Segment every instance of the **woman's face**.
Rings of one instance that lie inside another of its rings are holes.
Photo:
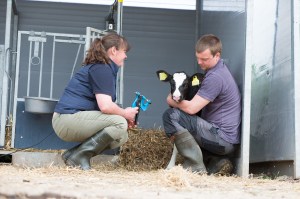
[[[108,54],[111,60],[120,67],[124,65],[124,61],[127,59],[126,50],[123,49],[125,48],[116,49],[116,47],[113,47],[110,49]]]

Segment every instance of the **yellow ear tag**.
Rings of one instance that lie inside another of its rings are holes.
[[[194,76],[192,82],[192,86],[196,86],[200,85],[200,82],[198,78],[196,77],[198,76]]]
[[[167,74],[165,73],[159,73],[159,77],[161,81],[164,80],[168,79],[167,78]]]

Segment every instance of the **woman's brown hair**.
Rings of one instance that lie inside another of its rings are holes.
[[[112,47],[116,47],[117,50],[122,49],[124,49],[127,53],[130,49],[130,46],[126,39],[122,36],[116,33],[108,33],[108,34],[104,36],[101,38],[96,38],[92,43],[88,51],[84,61],[82,65],[85,65],[99,63],[104,63],[106,64],[110,62],[110,59],[107,54],[107,50],[111,48]]]

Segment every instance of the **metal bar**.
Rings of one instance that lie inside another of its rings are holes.
[[[80,51],[81,47],[81,45],[80,43],[77,51],[76,57],[74,61],[74,64],[73,65],[71,74],[70,79],[72,78],[76,65]]]
[[[79,38],[83,38],[81,37],[85,38],[86,37],[81,35],[75,34],[71,34],[57,33],[47,32],[46,35],[49,36],[64,37],[70,37]],[[40,36],[45,34],[45,32],[34,32],[35,37],[36,36],[40,35]],[[20,33],[25,34],[29,34],[32,32],[30,31],[19,31]]]
[[[120,68],[118,76],[119,82],[118,80],[117,97],[117,103],[121,105],[119,106],[123,106],[123,102],[124,88],[124,66]],[[123,0],[118,0],[118,9],[117,26],[117,33],[121,35],[122,35],[122,27],[123,9]],[[124,64],[125,66],[125,63]]]
[[[55,48],[56,38],[54,35],[53,39],[53,43],[52,56],[52,60],[51,71],[51,75],[50,90],[50,97],[52,100],[53,90],[53,83],[54,69],[55,53]]]
[[[75,40],[69,40],[59,39],[55,39],[55,42],[68,43],[81,44],[85,44],[86,42],[85,41]]]
[[[12,6],[14,14],[17,15],[18,15],[18,12],[15,0],[12,1]]]
[[[29,96],[30,92],[29,94],[30,90],[30,86],[31,72],[31,62],[32,48],[32,41],[30,41],[29,53],[28,66],[28,72],[27,87],[27,96]]]
[[[7,115],[8,92],[8,79],[6,75],[3,76],[2,85],[2,103],[1,108],[2,106],[1,115],[1,132],[0,130],[1,135],[5,134],[5,130]],[[11,35],[12,13],[12,0],[7,0],[6,11],[6,15],[5,34],[5,42],[4,46],[5,50],[4,52],[8,49],[10,49]],[[5,64],[3,67],[4,67],[4,71],[9,71],[10,59],[10,55],[5,53],[4,54]]]
[[[86,40],[85,45],[85,49],[84,56],[85,58],[86,53],[90,46],[91,36],[91,27],[86,27],[86,38],[85,42]]]
[[[14,50],[16,54],[17,52],[16,50],[17,46],[18,29],[18,24],[19,18],[16,11],[15,13],[14,20],[13,38],[13,50]],[[13,103],[14,84],[14,79],[15,81],[16,76],[13,75],[16,75],[12,73],[12,80],[10,96],[10,101],[8,110],[8,114],[11,115],[12,115],[12,111],[11,108],[12,108],[14,104]],[[13,56],[12,62],[12,66],[16,67],[16,56]],[[14,4],[15,6],[15,2],[14,0]]]
[[[239,161],[238,170],[238,175],[247,178],[249,174],[249,170],[250,138],[250,124],[251,102],[251,78],[252,70],[251,72],[252,59],[252,55],[253,51],[252,46],[253,42],[252,38],[253,30],[253,14],[254,0],[248,0],[246,7],[246,19],[247,17],[246,24],[247,24],[246,31],[246,43],[245,68],[243,82],[243,101],[242,124],[241,133],[242,131],[241,137],[242,135],[241,142],[241,157]]]
[[[2,126],[5,126],[6,122],[2,120],[1,121],[1,125],[0,142],[0,146],[4,146],[5,142],[5,127],[2,133]],[[0,66],[4,66],[4,62],[5,50],[4,45],[0,45]],[[1,75],[0,78],[4,77],[5,73],[4,75],[4,70],[2,70],[5,67],[1,67],[0,70],[1,70],[0,74]],[[2,109],[5,108],[5,105],[4,108],[2,103],[1,104],[1,108],[0,110],[2,114]],[[2,92],[3,91],[2,86],[2,84],[0,84],[0,88]],[[4,117],[5,119],[5,116]]]
[[[17,52],[16,68],[16,72],[15,76],[16,76],[14,88],[14,95],[13,118],[12,138],[11,141],[11,147],[14,147],[15,134],[16,118],[17,101],[18,87],[19,77],[20,59],[21,40],[21,33],[19,30],[18,35]]]
[[[117,33],[121,35],[122,35],[122,24],[123,8],[123,0],[118,0],[118,8],[117,23]]]
[[[96,32],[92,32],[92,41],[94,41],[96,37]]]
[[[89,28],[91,32],[96,32],[103,35],[107,34],[107,32],[97,29],[91,27],[87,27]]]
[[[44,52],[43,54],[44,48],[44,42],[41,42],[41,48],[42,46],[41,50],[41,54],[40,57],[41,55],[40,69],[39,84],[39,89],[38,96],[41,97],[41,93],[42,81],[43,65],[43,60]]]

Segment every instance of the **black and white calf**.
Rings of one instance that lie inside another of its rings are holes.
[[[196,73],[192,76],[188,76],[185,72],[176,72],[172,75],[163,70],[160,70],[156,72],[158,77],[160,81],[167,82],[169,82],[171,87],[171,91],[172,97],[174,101],[179,102],[185,99],[186,100],[191,100],[197,92],[199,88],[204,77],[204,75],[200,73]]]
[[[201,83],[204,77],[204,75],[200,73],[196,73],[192,76],[188,76],[185,72],[176,72],[172,75],[163,70],[160,70],[156,72],[158,77],[160,81],[167,82],[169,82],[171,87],[171,91],[172,99],[177,102],[179,102],[183,100],[191,100],[195,95],[199,89],[201,85]],[[175,164],[176,159],[178,152],[176,148],[175,144],[174,144],[172,156],[167,168],[168,169],[172,168]],[[196,114],[200,116],[201,112],[201,111]]]

